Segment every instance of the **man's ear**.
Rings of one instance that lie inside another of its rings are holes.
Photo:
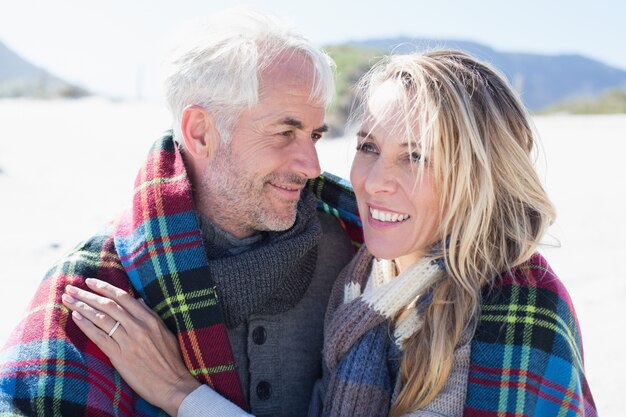
[[[200,106],[196,105],[189,105],[183,111],[181,122],[181,129],[186,151],[194,157],[200,159],[209,158],[217,148],[221,139],[218,131],[215,125],[215,121],[213,117],[207,110]]]

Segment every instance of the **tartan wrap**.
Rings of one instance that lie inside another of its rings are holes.
[[[80,244],[46,274],[21,321],[10,337],[0,353],[0,416],[165,416],[164,412],[149,404],[130,389],[113,367],[105,354],[79,330],[70,317],[70,312],[60,301],[67,283],[87,290],[84,280],[89,277],[101,279],[143,298],[177,336],[184,362],[195,377],[243,408],[247,408],[238,378],[216,287],[209,274],[200,230],[194,209],[191,187],[180,153],[169,131],[154,144],[136,179],[132,207],[95,236]],[[345,230],[355,230],[355,216],[341,217],[357,206],[343,207],[344,202],[355,200],[350,188],[342,189],[345,196],[319,205],[336,217]],[[316,187],[320,196],[338,188],[331,179],[320,178]]]
[[[361,221],[359,216],[357,204],[354,192],[350,184],[347,180],[326,172],[323,172],[321,176],[308,182],[307,188],[317,196],[318,200],[318,209],[334,216],[339,222],[350,238],[355,252],[360,248],[364,241]]]
[[[597,411],[584,373],[582,341],[579,326],[571,300],[564,286],[541,255],[535,254],[529,261],[502,276],[495,287],[483,297],[482,312],[472,343],[467,395],[464,413],[465,417],[514,416],[597,416]]]
[[[492,288],[484,293],[481,302],[481,314],[472,337],[469,369],[463,415],[467,417],[516,417],[597,416],[596,407],[584,374],[582,343],[579,326],[570,297],[543,257],[537,252],[526,262],[499,277]],[[325,342],[325,348],[339,346],[345,352],[334,366],[336,377],[342,380],[345,387],[340,389],[332,385],[332,375],[327,387],[324,415],[341,416],[386,416],[389,405],[392,390],[396,387],[399,363],[394,352],[395,343],[389,335],[389,324],[366,327],[362,324],[374,311],[367,313],[359,312],[356,317],[342,317],[342,321],[354,323],[352,332],[362,335],[357,341],[342,334],[339,341]],[[358,255],[342,273],[329,302],[329,312],[341,305],[350,282],[356,282],[370,273],[371,258]],[[375,366],[367,362],[373,357],[383,358]],[[326,326],[326,336],[332,335]],[[362,325],[364,332],[359,332],[358,327]],[[340,412],[328,411],[332,407]]]

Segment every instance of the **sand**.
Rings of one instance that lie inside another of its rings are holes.
[[[75,101],[0,100],[0,260],[4,268],[0,278],[0,292],[5,298],[0,305],[0,344],[4,341],[19,319],[43,274],[54,262],[81,240],[87,237],[129,203],[135,174],[152,142],[170,124],[167,112],[160,105],[141,103],[117,103],[99,99],[87,99]],[[626,162],[626,115],[613,116],[546,116],[533,119],[542,138],[543,152],[539,164],[539,171],[558,210],[558,218],[546,241],[549,245],[560,244],[559,248],[547,246],[541,249],[570,292],[583,330],[587,375],[601,416],[622,416],[626,403],[622,393],[624,385],[619,383],[626,374],[626,361],[622,350],[626,338],[625,327],[621,322],[619,306],[626,300],[626,269],[622,264],[626,251]],[[325,139],[318,144],[322,168],[347,177],[354,140]]]

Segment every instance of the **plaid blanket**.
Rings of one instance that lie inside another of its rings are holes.
[[[511,416],[597,416],[597,411],[584,373],[582,343],[578,322],[568,293],[542,256],[537,253],[527,262],[502,277],[496,288],[484,296],[480,320],[472,343],[467,395],[464,415],[468,417]]]
[[[350,238],[355,252],[360,248],[364,241],[361,221],[359,216],[357,204],[354,192],[349,182],[342,178],[326,172],[324,172],[321,176],[308,182],[307,188],[316,195],[318,202],[318,209],[334,216],[346,232]]]
[[[135,394],[114,369],[108,359],[73,323],[68,309],[61,304],[61,296],[67,283],[86,289],[84,279],[91,276],[101,279],[143,298],[177,336],[184,362],[195,377],[243,408],[247,408],[240,386],[216,288],[209,274],[201,234],[194,209],[191,186],[178,148],[169,132],[153,146],[136,179],[132,208],[96,235],[78,246],[49,271],[40,285],[23,318],[0,353],[0,416],[164,416],[164,412],[152,406]],[[329,201],[320,203],[320,208],[335,215],[345,229],[354,232],[359,225],[355,206],[342,207],[342,202],[355,200],[351,190],[329,178],[321,177],[314,185],[316,195]]]

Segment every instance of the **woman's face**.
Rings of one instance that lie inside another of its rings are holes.
[[[393,123],[376,120],[376,106],[369,105],[369,114],[357,135],[358,145],[351,171],[351,181],[354,188],[363,225],[365,241],[370,252],[376,257],[386,259],[398,259],[401,266],[410,265],[423,256],[438,237],[438,222],[440,211],[439,199],[427,155],[422,155],[419,144],[415,143],[409,144],[406,138],[401,137],[391,132],[403,130],[394,128]],[[419,164],[424,164],[423,175],[418,178]]]

